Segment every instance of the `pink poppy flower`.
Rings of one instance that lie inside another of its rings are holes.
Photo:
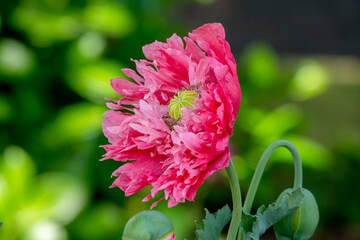
[[[103,132],[111,144],[102,146],[106,151],[102,159],[113,159],[117,161],[128,162],[116,170],[112,175],[117,177],[111,187],[118,187],[124,191],[126,196],[132,195],[147,185],[152,185],[151,194],[143,200],[148,201],[160,191],[164,190],[164,197],[159,200],[168,199],[168,206],[172,207],[186,199],[193,201],[197,190],[204,180],[216,171],[228,166],[230,154],[228,143],[239,108],[241,97],[241,93],[236,70],[236,63],[225,39],[225,33],[221,24],[217,23],[206,24],[190,33],[188,37],[184,37],[185,47],[182,39],[175,34],[167,39],[166,43],[156,41],[143,47],[144,56],[149,60],[135,61],[137,72],[130,69],[123,69],[124,74],[134,81],[117,78],[111,79],[111,84],[114,90],[123,97],[118,100],[110,100],[107,106],[111,109],[104,114],[107,118],[103,119]]]

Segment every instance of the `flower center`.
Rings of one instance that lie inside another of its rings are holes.
[[[189,108],[193,109],[193,104],[198,94],[196,91],[182,91],[175,95],[174,98],[170,101],[169,108],[169,115],[172,119],[179,120],[181,119],[182,112],[181,108],[185,106],[189,107]]]

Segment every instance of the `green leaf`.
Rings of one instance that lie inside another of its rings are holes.
[[[137,214],[130,219],[127,223],[125,227],[123,235],[123,239],[130,240],[136,240],[140,239],[155,240],[166,239],[174,234],[174,228],[172,223],[168,217],[164,214],[160,212],[152,210],[144,211]]]
[[[231,212],[230,208],[226,205],[215,213],[216,214],[210,214],[208,210],[206,209],[205,208],[206,214],[205,218],[202,222],[196,221],[196,229],[197,227],[196,233],[198,237],[197,239],[202,240],[218,240],[220,236],[223,229],[231,219]]]
[[[263,205],[258,209],[256,215],[252,215],[243,211],[241,226],[243,229],[243,240],[259,240],[260,236],[269,228],[274,224],[289,214],[295,211],[301,204],[303,200],[304,194],[302,188],[297,188],[296,190],[292,190],[285,194],[279,199],[275,202],[266,207]]]

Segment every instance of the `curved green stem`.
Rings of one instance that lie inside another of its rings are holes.
[[[255,196],[258,186],[266,165],[271,155],[277,148],[284,147],[290,151],[294,161],[295,172],[294,179],[294,188],[301,187],[302,185],[302,168],[301,159],[299,153],[294,145],[290,142],[286,140],[277,140],[267,147],[267,148],[262,155],[257,166],[253,177],[243,206],[244,212],[250,213],[251,209]]]
[[[230,158],[229,163],[229,165],[226,169],[227,173],[229,177],[230,187],[231,188],[233,205],[232,217],[227,237],[227,240],[235,240],[240,225],[242,210],[242,205],[241,192],[239,183],[238,178],[232,161]]]

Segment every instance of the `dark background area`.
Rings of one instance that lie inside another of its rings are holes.
[[[205,22],[217,21],[222,23],[227,28],[227,35],[232,48],[235,53],[239,52],[250,42],[257,40],[265,41],[270,44],[280,53],[325,54],[336,54],[355,55],[359,56],[360,52],[360,2],[356,0],[310,1],[312,0],[296,1],[289,1],[277,0],[273,1],[261,0],[246,1],[228,0],[216,1],[212,4],[206,5],[188,3],[175,10],[178,17],[184,22],[193,28],[199,26]]]

